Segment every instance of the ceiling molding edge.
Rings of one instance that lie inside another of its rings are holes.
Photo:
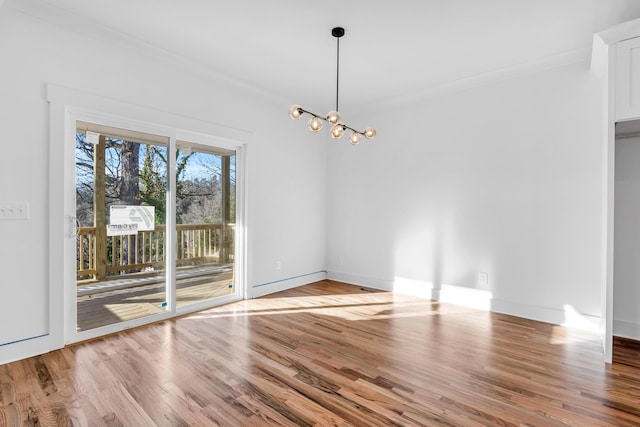
[[[591,63],[591,72],[603,80],[607,75],[609,64],[609,46],[616,43],[632,38],[638,37],[640,33],[640,18],[619,24],[594,34],[593,37]]]
[[[640,18],[621,23],[606,29],[595,34],[595,36],[601,39],[603,43],[608,44],[616,43],[627,39],[637,37],[640,32]]]
[[[436,96],[458,92],[497,83],[503,81],[577,63],[590,61],[591,48],[586,47],[546,57],[541,59],[499,69],[463,78],[452,82],[430,87],[408,94],[401,95],[392,99],[370,103],[370,109],[375,110],[422,101]]]
[[[281,95],[264,89],[251,83],[236,78],[204,63],[145,41],[128,34],[123,33],[96,21],[92,21],[43,0],[0,0],[1,5],[3,1],[6,7],[31,18],[51,25],[59,29],[97,40],[120,49],[147,55],[156,60],[170,63],[177,67],[189,72],[224,83],[232,85],[269,103],[280,107],[283,102],[287,102]]]

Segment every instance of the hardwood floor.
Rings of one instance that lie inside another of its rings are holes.
[[[77,331],[83,331],[128,320],[136,319],[165,311],[163,304],[166,298],[165,282],[155,282],[147,284],[77,296]],[[177,282],[176,297],[176,302],[178,306],[231,294],[234,292],[232,271],[225,271],[192,277],[179,278]]]
[[[240,302],[72,346],[48,354],[0,366],[0,425],[173,426],[315,425],[362,426],[416,425],[437,426],[640,426],[640,369],[631,344],[621,357],[627,362],[604,365],[598,336],[553,325],[383,292],[368,292],[353,286],[324,281],[258,299]]]
[[[638,341],[628,339],[619,337],[614,337],[614,343],[613,362],[617,364],[625,364],[640,370],[640,342]]]

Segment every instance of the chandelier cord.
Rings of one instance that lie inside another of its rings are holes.
[[[340,37],[336,37],[337,43],[337,62],[336,60],[337,65],[336,76],[336,111],[339,111],[339,77],[340,55]]]

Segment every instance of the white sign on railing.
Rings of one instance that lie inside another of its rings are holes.
[[[107,236],[135,235],[138,231],[138,224],[107,224]]]
[[[136,231],[151,231],[155,229],[154,219],[155,217],[155,207],[151,206],[135,206],[113,205],[110,208],[110,225],[136,225]]]
[[[86,142],[96,145],[100,143],[99,142],[100,134],[95,132],[90,131],[86,131]]]

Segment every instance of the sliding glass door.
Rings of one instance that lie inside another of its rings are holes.
[[[176,168],[176,277],[177,281],[176,304],[180,307],[210,299],[234,294],[234,274],[236,198],[235,151],[203,146],[188,142],[179,141]]]
[[[82,331],[165,312],[167,307],[166,290],[167,251],[166,207],[167,179],[167,158],[169,138],[84,122],[77,122],[75,151],[76,199],[76,280],[77,330]]]
[[[68,329],[73,336],[70,341],[112,332],[128,327],[215,305],[220,302],[240,298],[241,294],[236,287],[236,186],[236,151],[200,141],[178,140],[175,135],[157,134],[97,123],[90,120],[75,120],[75,234],[75,281],[72,287],[74,327]]]

